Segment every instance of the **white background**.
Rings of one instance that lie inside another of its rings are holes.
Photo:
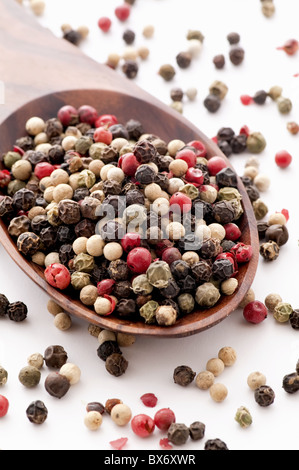
[[[19,325],[1,318],[0,362],[9,372],[8,384],[0,390],[11,401],[8,415],[0,421],[0,448],[4,450],[101,450],[112,450],[108,441],[128,436],[127,450],[147,449],[159,451],[159,439],[165,436],[158,430],[148,439],[137,438],[128,426],[120,429],[105,415],[101,429],[93,433],[84,426],[85,406],[90,401],[104,402],[110,398],[119,398],[131,407],[133,414],[145,413],[151,416],[160,408],[169,407],[176,413],[177,421],[188,425],[197,420],[206,423],[206,436],[202,441],[186,443],[182,450],[203,450],[206,439],[221,438],[231,450],[298,450],[298,425],[299,395],[288,395],[282,388],[283,376],[294,371],[299,355],[299,333],[288,324],[278,324],[271,314],[265,322],[256,326],[246,323],[239,308],[226,320],[210,330],[188,338],[171,340],[138,337],[134,346],[122,350],[129,363],[127,373],[118,379],[105,372],[105,365],[97,356],[97,339],[89,335],[86,323],[73,318],[73,327],[67,332],[58,331],[53,324],[53,318],[47,311],[47,296],[20,271],[0,247],[0,290],[12,301],[22,300],[29,306],[28,320]],[[88,0],[82,1],[46,0],[46,12],[38,21],[61,37],[60,24],[69,23],[75,28],[82,24],[90,27],[90,35],[80,48],[100,63],[105,61],[109,52],[122,53],[125,47],[121,34],[128,27],[136,31],[136,45],[146,44],[151,51],[148,60],[141,64],[136,83],[166,103],[170,103],[170,89],[176,86],[186,89],[191,86],[198,87],[198,99],[193,103],[184,102],[184,115],[212,138],[221,126],[230,126],[237,132],[246,123],[252,131],[261,131],[267,140],[267,148],[260,156],[260,172],[271,176],[271,188],[261,195],[271,213],[286,208],[290,211],[289,231],[290,239],[275,262],[268,264],[261,259],[253,286],[257,299],[263,301],[270,292],[277,292],[295,308],[299,307],[298,290],[298,136],[291,136],[286,129],[287,122],[299,119],[299,79],[292,76],[299,71],[299,54],[291,58],[275,48],[298,34],[298,0],[275,0],[276,14],[271,20],[262,16],[260,0],[137,0],[129,20],[123,25],[115,18],[113,12],[119,1]],[[18,373],[26,364],[29,354],[42,352],[51,344],[63,345],[69,355],[69,360],[82,369],[82,380],[60,401],[49,396],[42,385],[49,371],[44,366],[41,384],[33,390],[26,389],[18,382]],[[205,369],[207,360],[216,356],[222,346],[233,346],[237,352],[238,360],[232,368],[227,368],[217,381],[225,384],[230,392],[223,404],[214,403],[207,392],[199,391],[194,383],[185,389],[173,383],[172,375],[175,367],[186,364],[197,373]],[[174,82],[166,83],[156,73],[163,63],[175,63],[175,55],[186,48],[186,34],[189,29],[199,29],[206,35],[202,51],[188,70],[178,70]],[[291,115],[282,116],[271,99],[263,106],[244,107],[239,100],[241,94],[252,94],[261,89],[267,90],[274,85],[283,86],[283,95],[292,99],[294,106]],[[247,376],[256,369],[267,375],[267,382],[276,392],[275,404],[265,410],[255,403],[253,393],[247,386]],[[202,103],[214,79],[223,80],[229,88],[229,92],[217,114],[208,113]],[[225,37],[232,31],[239,32],[246,54],[244,63],[237,68],[228,59],[229,45]],[[49,411],[48,421],[40,427],[32,425],[26,417],[25,410],[33,400],[43,400]],[[240,405],[248,406],[253,418],[253,425],[245,431],[233,420]],[[281,170],[274,164],[274,154],[284,148],[293,155],[293,164],[286,170]],[[107,36],[97,28],[98,17],[107,15],[113,19],[113,27]],[[156,409],[147,408],[140,402],[140,396],[149,392],[155,393],[159,400]],[[230,159],[241,176],[249,154],[245,153]],[[211,59],[220,52],[226,56],[226,67],[220,71],[215,69]],[[141,31],[148,24],[156,25],[154,38],[145,40]]]

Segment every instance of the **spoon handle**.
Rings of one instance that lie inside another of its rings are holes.
[[[81,89],[96,89],[111,90],[144,99],[149,99],[148,95],[132,82],[103,64],[98,63],[86,55],[76,46],[61,38],[56,37],[47,29],[38,24],[34,16],[14,0],[1,0],[0,11],[0,73],[1,87],[4,87],[4,104],[0,104],[0,118],[1,122],[10,114],[26,103],[43,95],[58,91]]]

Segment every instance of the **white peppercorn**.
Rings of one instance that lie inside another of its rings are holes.
[[[65,363],[61,368],[59,372],[60,375],[62,375],[67,378],[70,383],[70,385],[74,385],[78,383],[80,380],[81,376],[81,372],[80,368],[76,365],[71,363]]]
[[[197,376],[195,380],[196,385],[199,389],[203,390],[207,390],[214,384],[215,378],[214,374],[212,372],[208,371],[201,371]]]
[[[42,118],[36,117],[32,117],[26,122],[25,127],[29,135],[34,136],[35,136],[44,131],[45,127],[45,122]]]
[[[115,342],[116,340],[116,335],[113,331],[104,329],[105,330],[102,330],[98,336],[99,345],[107,341],[111,341]]]
[[[51,299],[48,301],[47,308],[49,312],[50,313],[55,316],[56,315],[59,313],[63,312],[63,310],[61,306],[57,304],[54,300]]]
[[[54,319],[54,326],[58,329],[62,331],[66,331],[70,329],[72,325],[72,320],[70,316],[65,312],[61,312],[56,315]]]
[[[216,383],[210,387],[210,395],[213,400],[218,403],[220,403],[222,402],[226,399],[228,395],[228,391],[227,387],[224,384]]]
[[[225,367],[224,363],[221,359],[217,358],[213,358],[209,360],[206,365],[206,370],[212,373],[213,373],[214,376],[217,377],[223,372]]]
[[[110,261],[114,261],[122,257],[123,251],[122,247],[119,243],[115,242],[111,242],[106,244],[103,250],[104,257],[108,260]]]
[[[225,367],[229,367],[235,364],[237,357],[236,351],[231,347],[224,347],[220,349],[218,353],[218,358],[224,363]]]
[[[246,305],[251,302],[255,300],[255,293],[252,288],[250,288],[245,296],[241,302],[240,301],[239,308],[245,308]]]
[[[96,411],[91,411],[87,413],[84,419],[84,423],[87,428],[92,431],[95,431],[99,429],[102,424],[103,420],[102,414]]]
[[[80,298],[81,302],[85,305],[90,306],[94,305],[95,302],[98,296],[98,294],[97,287],[92,285],[88,285],[84,287],[83,287],[80,292]]]
[[[234,293],[238,287],[238,280],[235,278],[231,278],[222,282],[220,288],[221,292],[225,295],[233,295]]]
[[[136,340],[136,338],[135,336],[131,334],[121,333],[117,333],[116,340],[117,338],[117,342],[120,347],[128,347],[134,344]]]
[[[130,408],[126,405],[122,403],[118,404],[117,404],[112,408],[111,413],[111,418],[115,424],[116,423],[119,426],[124,426],[129,423],[132,417],[132,413]]]
[[[101,236],[99,235],[93,235],[87,240],[86,245],[86,250],[88,254],[95,257],[99,257],[103,255],[103,251],[104,249],[105,243]]]
[[[262,386],[266,385],[267,381],[266,376],[260,372],[253,372],[248,376],[247,383],[250,389],[254,391],[258,389],[261,385]]]

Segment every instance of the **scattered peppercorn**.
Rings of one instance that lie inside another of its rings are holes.
[[[275,393],[272,388],[266,385],[262,385],[257,389],[255,391],[254,398],[255,396],[255,401],[262,407],[267,407],[273,404],[275,400]]]
[[[205,444],[204,450],[209,451],[226,451],[228,450],[227,446],[222,440],[218,439],[214,439],[212,440],[208,440]]]
[[[196,375],[196,373],[188,366],[178,366],[174,371],[173,378],[175,383],[184,387],[190,385],[188,384],[192,383]]]
[[[45,405],[42,401],[38,400],[39,401],[32,402],[29,406],[26,411],[26,414],[30,422],[39,425],[43,424],[46,420],[48,416],[48,410]]]
[[[167,433],[167,437],[169,441],[175,445],[184,445],[187,441],[190,435],[189,429],[185,424],[179,423],[172,423],[169,428]]]

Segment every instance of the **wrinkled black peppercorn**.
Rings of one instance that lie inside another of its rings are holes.
[[[275,393],[272,388],[266,385],[265,386],[261,386],[256,390],[254,395],[255,399],[256,402],[262,407],[267,407],[274,403],[275,397]]]
[[[145,164],[140,166],[139,167],[135,173],[135,177],[138,182],[143,185],[148,185],[154,182],[156,174],[155,170],[150,166]]]
[[[283,379],[283,388],[287,393],[292,394],[293,394],[299,391],[299,377],[297,373],[291,373],[293,374],[286,375]]]
[[[295,309],[290,316],[290,324],[293,329],[298,330],[299,330],[299,310],[297,309]]]
[[[113,353],[122,354],[122,353],[118,345],[117,341],[105,341],[98,347],[97,352],[98,357],[104,361]]]
[[[9,302],[7,298],[4,294],[0,294],[0,317],[4,317],[7,313],[8,305],[9,307]]]
[[[199,440],[203,438],[205,434],[205,424],[202,423],[197,421],[197,422],[192,423],[189,428],[189,430],[190,436],[192,440]]]
[[[182,445],[186,443],[189,437],[189,429],[185,424],[179,423],[172,423],[168,430],[167,435],[168,440],[175,445]]]
[[[204,450],[209,451],[227,451],[229,450],[227,446],[222,440],[218,439],[213,439],[215,440],[209,440],[205,443],[205,447]]]
[[[234,268],[232,263],[228,260],[224,259],[217,259],[213,264],[212,271],[214,279],[218,281],[222,281],[230,278],[234,272]]]
[[[43,402],[38,400],[39,401],[32,402],[29,406],[26,411],[26,414],[30,422],[38,425],[43,424],[46,420],[48,416],[48,411],[44,403]]]
[[[21,322],[25,320],[27,318],[28,310],[27,306],[22,302],[18,301],[19,302],[10,303],[7,309],[7,314],[10,320],[14,321],[15,322]]]
[[[145,164],[150,162],[154,160],[156,156],[157,152],[156,149],[152,143],[147,140],[144,140],[139,142],[134,146],[133,152],[136,158],[140,163]]]
[[[196,373],[188,366],[182,365],[184,366],[178,366],[174,371],[173,378],[175,383],[184,387],[188,386],[191,382],[192,383],[196,375]]]
[[[138,64],[136,61],[132,60],[126,60],[122,67],[122,69],[127,78],[132,79],[133,79],[137,76],[139,69]]]
[[[128,361],[124,358],[122,354],[114,353],[107,358],[105,365],[107,371],[112,375],[116,377],[123,375],[126,371],[128,367]]]
[[[221,187],[235,187],[235,189],[238,185],[238,179],[236,173],[230,168],[225,168],[223,169],[217,173],[216,178],[216,184]]]
[[[45,362],[48,367],[56,369],[59,369],[67,362],[68,356],[66,352],[62,346],[56,345],[52,345],[54,346],[50,346],[45,350],[44,357]]]
[[[210,112],[213,113],[217,112],[221,105],[221,101],[219,97],[215,95],[211,94],[209,94],[205,99],[203,105],[204,103],[205,108]]]

